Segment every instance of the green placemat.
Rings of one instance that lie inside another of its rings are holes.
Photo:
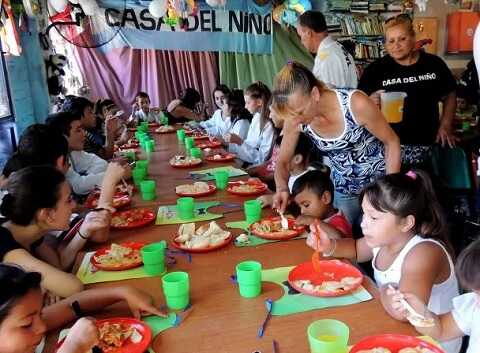
[[[173,327],[177,317],[176,313],[171,312],[167,318],[162,317],[158,316],[151,316],[143,317],[142,320],[143,321],[152,329],[152,336],[154,337],[161,332]]]
[[[284,295],[280,299],[273,302],[272,315],[280,316],[330,307],[343,306],[354,304],[370,300],[373,298],[362,285],[357,291],[347,295],[338,297],[319,297],[309,296],[298,292],[288,286],[287,278],[289,273],[294,266],[283,267],[265,270],[262,271],[262,281],[271,282],[281,285],[284,291]]]
[[[155,224],[157,225],[176,224],[189,223],[217,219],[223,217],[223,214],[216,214],[207,212],[208,208],[220,205],[222,203],[218,201],[211,201],[199,202],[195,201],[195,217],[190,220],[183,220],[177,217],[176,205],[165,205],[158,208],[157,216]]]
[[[237,247],[247,247],[256,246],[264,244],[282,241],[287,241],[291,240],[304,239],[307,237],[306,233],[300,235],[294,238],[286,240],[267,240],[256,236],[250,233],[246,221],[238,221],[234,222],[228,222],[225,224],[227,228],[236,228],[241,229],[247,232],[248,242],[237,242],[235,238],[234,245]]]
[[[93,252],[86,253],[78,270],[76,276],[81,280],[83,284],[88,284],[102,282],[118,281],[137,278],[152,277],[152,276],[145,273],[143,266],[136,268],[128,270],[122,271],[102,271],[94,269],[90,261],[91,256],[95,253]]]
[[[229,172],[229,177],[235,177],[239,176],[248,175],[248,173],[240,169],[230,166],[227,166],[223,167],[219,167],[202,170],[192,172],[188,173],[192,176],[197,176],[202,178],[199,178],[203,181],[208,181],[213,180],[215,179],[214,174],[214,172],[224,170]]]

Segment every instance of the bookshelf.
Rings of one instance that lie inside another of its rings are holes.
[[[385,54],[383,43],[383,24],[385,19],[403,11],[403,0],[327,0],[328,10],[325,14],[327,21],[329,33],[345,46],[353,55],[357,65],[363,66],[381,57]]]

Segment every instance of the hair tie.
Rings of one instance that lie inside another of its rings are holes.
[[[288,66],[293,66],[294,65],[294,61],[292,60],[288,60],[287,63]]]
[[[416,180],[417,176],[415,172],[412,170],[411,170],[406,173],[404,174],[408,177],[414,180]]]

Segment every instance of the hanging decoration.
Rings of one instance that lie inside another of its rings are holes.
[[[273,18],[278,24],[285,25],[296,26],[297,21],[299,16],[305,12],[312,9],[312,6],[310,0],[287,0],[282,3],[278,4],[273,10]]]
[[[173,27],[179,24],[182,29],[186,29],[188,26],[188,15],[197,15],[198,7],[194,0],[152,0],[149,6],[149,11],[152,16],[158,18],[162,17],[164,23],[168,25]],[[224,4],[226,0],[218,0],[223,2]]]

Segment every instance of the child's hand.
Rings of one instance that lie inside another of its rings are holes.
[[[153,305],[153,298],[147,293],[133,287],[123,287],[123,297],[129,306],[131,311],[135,318],[140,319],[143,313],[165,317],[169,316],[167,313],[160,310]]]
[[[322,230],[319,223],[313,222],[310,226],[310,232],[308,234],[306,242],[308,246],[315,250],[323,253],[328,252],[332,250],[332,242],[325,231]]]
[[[70,352],[88,352],[95,346],[99,343],[99,332],[94,319],[88,318],[81,318],[73,325],[68,334],[64,342],[57,352],[59,353]]]
[[[273,199],[273,195],[263,195],[261,196],[260,196],[256,199],[261,203],[261,207],[264,208],[272,205]]]
[[[97,211],[92,211],[86,214],[85,218],[80,228],[80,233],[85,237],[89,237],[96,231],[102,230],[110,227],[111,217],[110,211],[105,210]]]
[[[417,297],[413,294],[409,293],[403,293],[396,289],[391,285],[387,285],[382,288],[386,296],[388,296],[391,302],[391,306],[400,317],[408,319],[413,324],[421,322],[409,319],[413,314],[409,312],[404,303],[405,301],[414,309],[416,313],[423,316],[428,319],[429,318],[433,318],[433,316],[430,312],[425,304]]]
[[[135,102],[132,106],[132,111],[135,112],[139,110],[140,109],[140,105],[139,107],[138,103]]]
[[[106,182],[106,181],[110,184],[116,185],[119,182],[124,178],[126,177],[126,166],[125,166],[121,164],[116,161],[114,162],[110,162],[108,165],[104,175],[103,181]]]
[[[236,134],[231,133],[230,135],[230,139],[229,142],[233,144],[241,145],[243,142],[243,140]]]

